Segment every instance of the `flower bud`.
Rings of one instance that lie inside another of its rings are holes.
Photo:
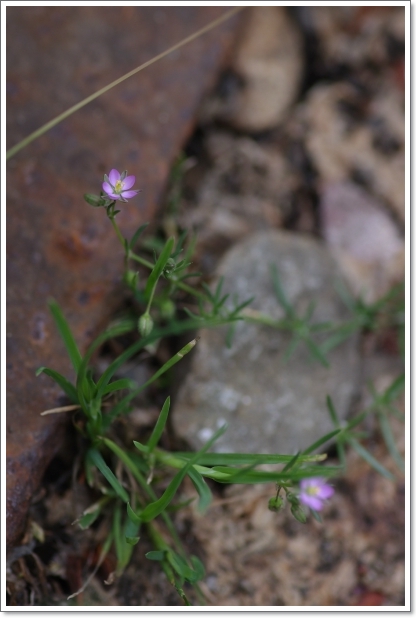
[[[85,193],[84,196],[85,201],[90,205],[94,207],[99,207],[104,206],[105,202],[105,201],[102,197],[92,194]]]
[[[278,512],[282,509],[284,505],[284,501],[282,497],[277,496],[270,498],[270,499],[268,503],[268,509],[273,512]]]
[[[174,317],[175,313],[176,310],[175,305],[170,299],[166,299],[162,301],[160,305],[160,309],[161,317],[165,319],[169,319]]]
[[[294,506],[299,506],[299,499],[297,495],[291,492],[287,492],[286,495],[286,497],[289,503]]]
[[[144,313],[140,318],[138,322],[138,327],[140,334],[144,337],[148,336],[151,332],[153,328],[153,321],[151,317],[148,313]]]
[[[131,270],[129,270],[125,273],[124,277],[124,280],[127,285],[131,287],[135,288],[139,273]]]
[[[303,509],[299,506],[293,505],[291,508],[291,512],[295,519],[301,523],[305,524],[307,520],[307,516]]]
[[[175,268],[175,264],[176,265],[174,260],[175,259],[169,258],[166,263],[163,270],[163,274],[166,278]]]

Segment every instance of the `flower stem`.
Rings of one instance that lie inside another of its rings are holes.
[[[115,220],[115,217],[111,216],[109,218],[114,229],[118,238],[121,243],[124,248],[125,246],[125,240]]]

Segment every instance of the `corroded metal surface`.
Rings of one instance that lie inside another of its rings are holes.
[[[60,447],[67,423],[64,415],[38,416],[42,410],[60,405],[60,392],[45,375],[35,379],[35,370],[41,365],[50,366],[71,377],[70,366],[47,309],[47,297],[53,297],[60,303],[81,347],[85,348],[119,304],[122,251],[103,211],[86,206],[81,196],[85,192],[99,192],[102,175],[114,167],[136,175],[141,194],[124,206],[118,220],[126,235],[143,221],[154,218],[171,163],[192,130],[194,113],[202,95],[211,85],[232,43],[239,18],[235,17],[113,89],[53,129],[10,160],[7,171],[8,196],[7,207],[8,226],[7,253],[8,284],[7,305],[7,544],[15,545],[24,528],[27,509],[49,461]],[[227,12],[225,7],[7,7],[7,52],[8,148],[70,106]]]

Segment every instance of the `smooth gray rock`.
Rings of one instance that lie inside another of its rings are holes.
[[[283,358],[290,340],[288,335],[270,327],[239,321],[231,348],[225,346],[226,327],[199,332],[201,338],[194,352],[190,370],[178,393],[173,414],[174,429],[197,449],[226,421],[230,427],[212,448],[218,452],[248,452],[293,453],[308,446],[333,428],[326,406],[326,394],[331,396],[340,418],[345,418],[358,387],[360,357],[357,348],[357,337],[352,337],[329,353],[330,369],[312,359],[304,344],[300,345],[287,363]],[[324,246],[316,240],[284,232],[272,231],[258,233],[238,244],[227,253],[219,266],[218,275],[224,277],[224,291],[243,300],[255,295],[251,307],[278,319],[285,315],[274,294],[269,265],[275,264],[288,299],[303,313],[312,299],[317,303],[312,318],[314,322],[339,321],[347,318],[346,309],[334,288],[334,282],[343,278],[336,264]]]

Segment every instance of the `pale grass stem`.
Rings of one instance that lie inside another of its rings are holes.
[[[198,38],[207,32],[224,22],[243,9],[245,7],[235,7],[220,17],[214,20],[204,27],[139,66],[86,98],[59,115],[19,142],[6,152],[6,160],[10,159],[14,155],[33,141],[77,111],[100,96],[127,79],[187,44]]]

